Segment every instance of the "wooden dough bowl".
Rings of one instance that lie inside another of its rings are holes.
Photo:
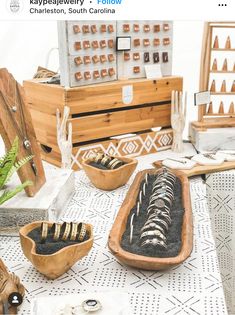
[[[46,255],[36,254],[36,242],[27,236],[32,230],[41,226],[42,221],[37,221],[24,226],[19,230],[21,245],[24,254],[34,266],[38,271],[50,279],[55,279],[57,278],[69,270],[77,261],[86,256],[92,247],[93,243],[93,231],[91,225],[87,224],[87,227],[90,237],[88,240],[81,243],[68,246],[54,253],[54,254]],[[50,228],[54,223],[48,222]]]
[[[147,270],[161,270],[170,268],[180,264],[188,258],[192,250],[193,240],[192,213],[191,208],[190,194],[188,178],[184,175],[175,171],[172,172],[180,179],[182,186],[182,193],[183,205],[185,209],[183,220],[181,237],[182,239],[182,246],[180,252],[176,257],[162,258],[149,257],[136,254],[125,251],[121,246],[121,240],[126,228],[128,216],[132,208],[134,207],[139,190],[140,185],[145,176],[146,173],[153,174],[158,171],[151,169],[139,172],[130,188],[122,205],[119,211],[109,236],[109,241],[108,245],[111,251],[119,261],[130,266]]]
[[[83,168],[86,173],[88,177],[96,188],[109,191],[125,185],[134,171],[137,165],[137,160],[125,157],[116,157],[125,163],[127,163],[117,169],[113,170],[105,170],[99,169],[90,165],[89,164],[89,160],[83,162]]]

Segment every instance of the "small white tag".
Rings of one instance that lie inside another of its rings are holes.
[[[147,65],[145,66],[146,78],[149,79],[155,79],[160,78],[162,77],[162,73],[160,64],[157,64],[153,65]]]
[[[128,86],[123,86],[122,91],[122,100],[124,104],[130,104],[133,100],[133,86],[131,85],[126,85]]]
[[[211,100],[210,97],[211,96],[209,91],[202,91],[204,92],[199,92],[194,94],[194,102],[196,106],[200,105],[209,104]]]

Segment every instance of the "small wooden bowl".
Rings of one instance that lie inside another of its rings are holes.
[[[125,185],[134,171],[138,163],[137,160],[125,157],[116,157],[125,163],[127,163],[117,169],[113,170],[105,170],[99,169],[88,164],[91,162],[89,160],[85,161],[82,163],[84,171],[85,171],[88,177],[96,188],[109,191]]]
[[[159,270],[168,269],[182,263],[190,254],[192,250],[193,238],[192,216],[188,177],[179,172],[175,171],[172,172],[180,179],[182,186],[182,193],[183,205],[185,209],[182,226],[182,230],[181,234],[182,244],[179,254],[175,257],[163,258],[143,256],[126,251],[121,247],[121,240],[126,228],[128,216],[131,210],[135,204],[141,182],[144,178],[146,173],[152,174],[157,172],[153,169],[150,169],[139,172],[129,190],[116,218],[109,236],[109,241],[108,246],[115,257],[123,263],[133,267],[148,270]]]
[[[87,224],[87,229],[89,233],[90,237],[88,240],[81,243],[68,246],[61,249],[53,254],[47,255],[36,254],[36,242],[27,236],[32,230],[41,226],[42,221],[37,221],[24,226],[19,230],[21,245],[24,254],[39,272],[43,274],[50,279],[55,279],[57,278],[69,270],[77,261],[86,256],[92,247],[93,243],[93,231],[91,225]],[[53,223],[47,222],[50,228]]]

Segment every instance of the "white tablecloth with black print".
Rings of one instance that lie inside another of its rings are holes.
[[[221,274],[225,295],[227,307],[230,314],[235,314],[235,170],[230,171],[221,172],[208,175],[206,179],[207,189],[207,197],[212,226],[212,230],[214,234],[215,241]]]
[[[107,245],[108,235],[118,211],[123,201],[127,191],[138,170],[152,168],[152,162],[161,157],[161,153],[138,158],[139,162],[138,168],[126,185],[114,191],[107,192],[96,189],[90,182],[83,171],[77,172],[76,177],[76,189],[73,197],[68,207],[60,217],[65,220],[78,220],[94,224],[94,245],[89,255],[81,260],[66,273],[56,280],[49,280],[39,273],[24,256],[20,248],[19,237],[0,237],[0,255],[10,270],[20,277],[27,290],[24,302],[19,310],[19,314],[30,314],[30,302],[34,297],[72,294],[74,293],[111,291],[118,289],[124,292],[128,292],[132,313],[136,315],[174,315],[178,314],[195,315],[223,315],[227,313],[219,267],[211,227],[206,198],[206,187],[201,178],[198,177],[190,181],[192,205],[194,220],[194,242],[192,254],[183,264],[170,270],[157,272],[134,269],[120,263],[110,252]]]

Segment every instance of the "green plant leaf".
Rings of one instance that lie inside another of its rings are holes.
[[[1,161],[0,166],[0,190],[5,185],[8,174],[15,163],[18,151],[19,145],[19,141],[18,137],[16,137],[13,143],[11,148],[5,155]]]
[[[34,184],[30,181],[26,181],[22,184],[17,186],[17,187],[10,191],[9,190],[5,190],[0,196],[0,205],[2,204],[13,197],[20,192],[26,187]]]
[[[30,155],[30,156],[23,158],[19,161],[14,164],[11,169],[8,173],[7,177],[5,181],[5,184],[9,181],[12,175],[17,171],[24,165],[30,161],[33,157],[33,155]]]

